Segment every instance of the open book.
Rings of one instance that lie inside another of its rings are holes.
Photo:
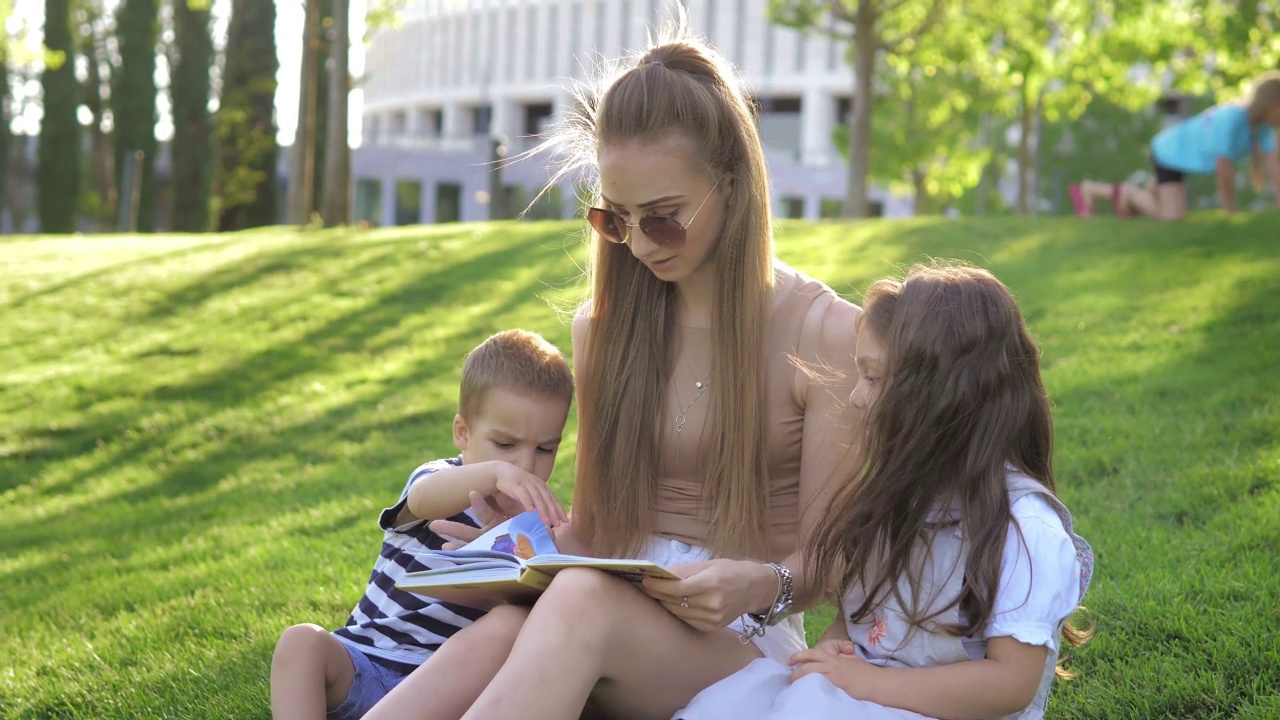
[[[550,583],[553,576],[561,570],[574,567],[594,568],[636,583],[645,577],[680,579],[679,575],[652,562],[644,560],[592,558],[559,553],[549,531],[535,510],[521,514],[493,528],[461,549],[450,551],[431,551],[422,556],[433,564],[452,563],[435,569],[407,574],[395,587],[399,589],[461,605],[486,609],[503,602],[514,603],[532,602]]]

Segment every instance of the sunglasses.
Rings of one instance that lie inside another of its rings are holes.
[[[618,244],[624,244],[630,239],[631,228],[639,228],[650,241],[660,246],[674,248],[682,246],[687,238],[687,231],[702,208],[719,185],[718,179],[708,194],[695,210],[686,223],[680,223],[675,216],[677,211],[664,215],[652,214],[643,216],[637,223],[627,223],[621,215],[609,209],[594,207],[588,209],[586,219],[595,231],[608,241]]]

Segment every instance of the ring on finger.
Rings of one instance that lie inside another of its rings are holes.
[[[682,596],[680,602],[680,606],[685,609],[688,609],[690,606],[687,596]]]

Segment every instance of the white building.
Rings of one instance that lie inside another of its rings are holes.
[[[547,170],[536,161],[513,164],[495,182],[491,162],[496,139],[504,137],[512,153],[531,148],[535,136],[568,105],[568,80],[586,78],[600,58],[612,59],[645,45],[647,36],[665,19],[669,0],[409,0],[400,27],[378,31],[371,41],[364,82],[364,139],[353,160],[356,189],[355,219],[380,225],[488,219],[490,193],[505,185],[510,208],[521,209],[547,178]],[[767,0],[682,0],[692,24],[740,69],[761,106],[761,129],[774,190],[775,212],[780,216],[814,218],[835,214],[846,190],[846,165],[832,144],[832,131],[849,110],[853,79],[844,44],[772,25],[765,16]],[[571,217],[578,213],[573,187],[560,188],[534,212],[543,216]],[[887,215],[911,214],[911,202],[872,191],[873,207]]]

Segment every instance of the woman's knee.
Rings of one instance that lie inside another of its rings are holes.
[[[538,600],[537,608],[540,613],[553,612],[558,615],[564,615],[578,623],[587,624],[594,619],[607,618],[618,607],[620,602],[625,603],[627,593],[634,595],[637,591],[625,582],[594,569],[570,568],[557,574],[549,587]]]

